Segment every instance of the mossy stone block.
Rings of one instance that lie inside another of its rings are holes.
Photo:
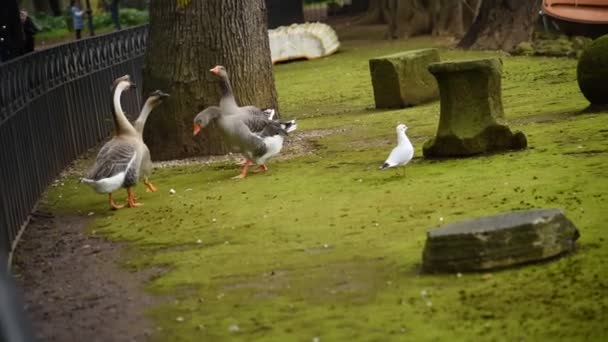
[[[577,79],[580,90],[590,103],[597,105],[608,105],[608,88],[607,84],[608,78],[608,35],[604,35],[590,43],[583,51],[579,59],[577,67]]]
[[[527,137],[521,132],[512,132],[507,125],[500,123],[504,117],[501,92],[501,76],[502,64],[500,59],[496,58],[485,59],[436,63],[429,65],[429,70],[436,78],[439,86],[440,96],[440,119],[436,136],[425,143],[423,147],[423,153],[425,157],[455,157],[468,156],[497,151],[527,148]]]
[[[579,236],[579,232],[573,223],[558,209],[536,209],[532,210],[514,212],[455,223],[431,230],[427,234],[427,238],[423,254],[423,269],[428,272],[444,272],[481,271],[488,270],[548,259],[572,251]]]
[[[370,59],[369,63],[376,108],[401,108],[415,105],[430,101],[438,98],[438,92],[437,83],[432,75],[428,71],[429,64],[437,62],[440,60],[438,49],[423,49],[421,50],[414,50]]]

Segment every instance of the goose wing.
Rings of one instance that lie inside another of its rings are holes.
[[[133,162],[136,155],[136,150],[133,145],[118,139],[112,139],[102,147],[97,156],[96,161],[92,169],[88,172],[87,178],[92,180],[99,181],[99,180],[112,177],[122,172],[126,172]]]
[[[258,108],[254,106],[246,106],[241,108],[242,110],[242,120],[252,133],[259,133],[263,131],[267,126],[273,122],[273,121],[269,119],[268,114]]]
[[[274,116],[274,112],[263,111],[254,106],[248,106],[242,107],[244,114],[242,119],[251,132],[263,138],[278,135],[287,135],[286,126],[291,125],[291,122],[283,123],[277,120],[273,120],[269,118],[269,115]]]

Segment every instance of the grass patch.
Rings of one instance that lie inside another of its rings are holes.
[[[138,188],[145,206],[134,210],[107,211],[106,197],[98,195],[71,178],[51,190],[46,201],[53,211],[96,215],[91,230],[115,240],[131,241],[131,253],[124,265],[133,270],[162,265],[170,270],[146,286],[152,293],[171,296],[176,300],[149,311],[160,329],[153,338],[159,341],[220,340],[251,340],[310,341],[316,336],[325,341],[450,340],[600,340],[608,335],[608,257],[606,220],[608,112],[578,115],[587,105],[576,84],[576,61],[569,59],[516,57],[503,56],[503,103],[512,128],[525,131],[531,147],[525,151],[434,162],[420,158],[422,143],[435,133],[439,109],[438,102],[401,110],[375,111],[367,61],[372,56],[438,45],[443,59],[460,59],[499,55],[494,52],[468,52],[452,50],[426,37],[402,41],[369,41],[345,42],[341,52],[328,58],[275,66],[275,75],[283,116],[298,118],[300,132],[331,128],[332,134],[314,138],[316,153],[271,163],[269,172],[239,181],[229,179],[238,172],[232,164],[193,165],[156,170],[152,178],[162,191],[148,195]],[[419,269],[426,230],[440,224],[512,210],[548,207],[562,208],[582,232],[577,253],[551,262],[485,274],[420,275]],[[407,122],[417,155],[403,177],[392,171],[377,171],[393,144],[395,123]]]

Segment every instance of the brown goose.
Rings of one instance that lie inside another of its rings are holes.
[[[155,107],[156,108],[169,95],[157,89],[156,91],[152,92],[146,101],[141,111],[139,116],[133,125],[138,134],[140,140],[143,145],[143,153],[140,171],[144,178],[143,182],[147,187],[146,192],[154,192],[158,190],[148,179],[152,170],[152,163],[149,149],[143,140],[143,133],[146,121],[149,115]]]
[[[297,126],[295,120],[281,122],[270,117],[274,115],[274,109],[267,112],[253,106],[239,107],[236,102],[225,67],[217,66],[209,71],[217,76],[222,96],[219,107],[210,107],[198,114],[194,121],[194,134],[198,133],[202,128],[212,120],[216,120],[219,128],[229,145],[233,146],[233,150],[240,152],[246,159],[240,174],[234,178],[245,178],[249,167],[255,164],[259,165],[262,172],[267,170],[266,162],[281,151],[284,138],[290,132],[295,130]]]
[[[90,186],[99,193],[108,193],[110,207],[115,210],[125,207],[114,202],[112,198],[112,193],[122,187],[127,188],[128,198],[128,207],[141,206],[135,200],[132,188],[138,181],[141,163],[144,152],[143,144],[138,133],[128,120],[125,115],[120,104],[120,97],[123,91],[135,87],[128,74],[115,80],[114,85],[113,106],[114,110],[115,136],[102,147],[97,156],[95,164],[81,181]]]

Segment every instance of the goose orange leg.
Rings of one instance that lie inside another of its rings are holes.
[[[240,174],[232,178],[235,179],[242,179],[246,177],[247,175],[249,166],[253,165],[253,163],[251,161],[247,160],[243,165],[243,167]]]
[[[254,172],[266,172],[268,169],[268,167],[264,164],[260,165],[259,165],[258,169]]]
[[[117,210],[125,207],[122,205],[115,203],[112,197],[112,195],[113,194],[109,193],[109,202],[111,210]]]
[[[136,202],[136,201],[133,191],[131,187],[129,187],[127,188],[128,196],[128,204],[127,204],[129,208],[138,207],[143,205],[143,203],[140,203]]]
[[[147,187],[146,192],[155,192],[159,190],[147,179],[146,180],[145,178],[144,183],[146,186]]]

